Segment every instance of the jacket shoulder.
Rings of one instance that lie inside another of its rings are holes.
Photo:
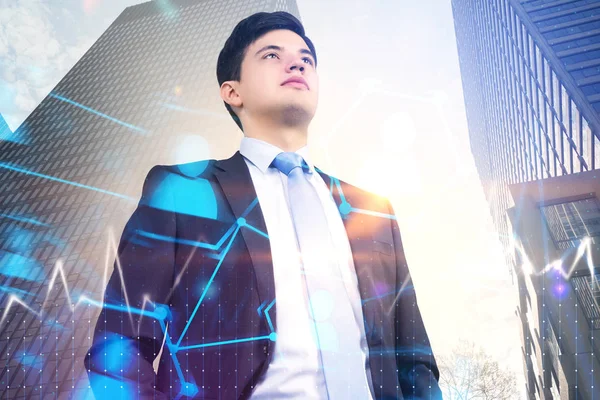
[[[352,184],[347,181],[340,179],[317,168],[319,172],[326,175],[325,181],[329,186],[330,191],[338,193],[341,201],[345,201],[349,203],[350,207],[363,209],[380,213],[389,213],[391,208],[389,199],[385,196],[374,193],[356,185]]]
[[[179,175],[186,178],[203,178],[205,179],[212,175],[213,170],[216,159],[205,159],[192,162],[159,166],[164,168],[166,172],[174,174]]]
[[[209,159],[187,163],[168,165],[156,165],[149,170],[144,182],[140,204],[176,213],[208,218],[216,218],[217,212],[217,197],[210,178],[212,176],[215,159]]]

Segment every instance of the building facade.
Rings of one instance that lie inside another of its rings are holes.
[[[299,18],[298,8],[292,0],[219,1],[215,0],[152,1],[126,8],[9,139],[0,140],[0,363],[0,399],[91,398],[82,359],[90,346],[107,276],[111,275],[120,234],[138,202],[145,176],[154,165],[182,163],[201,159],[229,157],[236,149],[242,134],[227,112],[220,97],[216,74],[217,57],[226,39],[239,20],[259,11],[288,11]]]
[[[515,238],[514,254],[519,270],[517,277],[520,295],[516,313],[521,317],[524,365],[527,375],[526,380],[530,398],[556,399],[594,399],[600,397],[600,336],[600,287],[599,283],[600,273],[594,263],[600,256],[600,182],[594,170],[574,174],[511,185],[510,191],[516,205],[508,210],[508,221]]]
[[[12,131],[1,114],[0,115],[0,141],[3,140],[8,140],[11,136],[12,135]]]
[[[523,273],[512,242],[513,228],[506,211],[520,204],[510,194],[509,185],[535,181],[542,183],[544,179],[574,174],[600,168],[600,2],[592,0],[524,1],[510,0],[453,0],[452,3],[471,147],[479,174],[495,225],[506,250],[507,263],[517,276],[520,296],[539,296],[543,294],[528,292],[519,275]],[[527,389],[532,397],[550,396],[542,370],[534,372],[529,346],[524,339],[523,346],[524,363],[527,375]],[[536,327],[528,326],[527,309],[519,308],[524,337]],[[543,345],[543,335],[535,340]]]

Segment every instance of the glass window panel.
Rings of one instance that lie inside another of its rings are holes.
[[[572,153],[573,169],[573,173],[584,171],[585,169],[579,158],[580,154],[578,149],[573,149],[572,147],[571,155]]]
[[[550,80],[551,82],[551,77],[550,68],[548,63],[544,57],[543,61],[544,67],[544,77],[545,81],[544,92],[550,103],[551,101],[551,85]]]
[[[520,48],[524,58],[528,57],[527,56],[527,31],[524,24],[520,22]]]
[[[570,103],[571,109],[571,126],[572,136],[575,143],[579,146],[581,146],[580,135],[575,133],[580,131],[579,130],[580,114],[576,105],[572,99],[571,99]]]
[[[509,7],[511,15],[510,21],[511,23],[511,30],[513,37],[516,41],[516,30],[517,32],[516,25],[516,18],[517,20],[516,14],[512,6],[509,5]]]
[[[562,138],[564,137],[559,123],[556,117],[553,117],[554,134],[556,140],[555,144],[558,157],[562,165],[564,165],[564,147]]]
[[[536,44],[535,48],[536,56],[536,63],[537,79],[541,88],[543,89],[544,85],[543,72],[543,64],[542,57],[541,53],[539,49]]]
[[[529,163],[531,166],[533,171],[535,171],[536,157],[535,144],[535,140],[534,135],[531,129],[531,126],[528,126],[526,134],[527,138],[527,149],[529,157]]]
[[[559,167],[558,160],[555,155],[551,152],[549,152],[549,157],[551,160],[550,169],[553,176],[558,176],[559,174]]]
[[[541,147],[542,157],[544,161],[545,167],[549,169],[550,161],[549,163],[548,150],[548,145],[546,137],[542,134],[541,137]]]
[[[524,91],[527,96],[529,92],[528,89],[528,82],[527,84],[528,77],[526,72],[526,68],[525,61],[523,57],[520,58],[521,72],[521,83]]]
[[[514,68],[516,77],[519,84],[521,84],[521,73],[522,75],[521,68],[521,59],[519,55],[519,53],[517,49],[515,49],[515,58],[514,63],[515,61],[515,66]]]
[[[520,52],[522,48],[521,33],[521,28],[517,17],[514,15],[515,20],[514,22],[515,34],[515,38],[517,46]]]
[[[562,84],[560,85],[561,93],[561,121],[565,127],[566,128],[568,129],[569,125],[569,106],[570,98],[567,93],[566,90]]]
[[[582,117],[582,156],[586,162],[589,169],[594,169],[597,164],[593,162],[593,157],[592,159],[593,151],[592,147],[593,143],[592,133],[588,123],[586,119]]]
[[[528,64],[533,72],[534,70],[535,72],[534,64],[534,60],[535,56],[533,47],[534,45],[532,37],[527,32],[528,44],[528,51],[529,57]]]
[[[536,119],[534,117],[532,120],[532,133],[535,145],[535,163],[539,176],[542,177],[542,168],[543,170],[541,159],[542,158],[541,143],[539,125]]]
[[[538,87],[537,86],[535,90],[537,103],[536,111],[538,118],[541,122],[543,125],[544,117],[544,107],[543,94],[540,88]]]
[[[551,139],[553,137],[552,130],[552,112],[550,104],[546,103],[545,103],[546,123],[546,130],[548,134],[548,135]]]
[[[533,107],[535,104],[535,83],[533,80],[534,78],[530,70],[527,67],[526,72],[527,90],[527,94]]]
[[[590,135],[592,139],[593,143],[592,145],[593,147],[594,170],[600,168],[600,141],[592,132]]]
[[[554,110],[557,114],[557,116],[560,111],[559,100],[560,99],[559,92],[560,89],[558,79],[555,73],[552,70],[552,106]]]
[[[579,300],[579,303],[582,307],[586,318],[594,330],[600,329],[600,273],[597,273],[589,275],[572,277],[572,283],[576,290],[575,291]]]
[[[531,143],[535,145],[537,148],[537,135],[535,131],[536,126],[535,119],[532,114],[531,109],[532,108],[527,107],[528,124],[527,126],[529,130],[529,136],[531,136]]]
[[[512,34],[511,48],[510,46],[511,63],[512,69],[515,70],[516,60],[517,52],[516,41],[514,35],[514,31]]]
[[[574,102],[571,99],[571,136],[573,141],[577,146],[576,150],[577,154],[582,155],[583,146],[582,142],[582,138],[580,122],[580,116],[579,111]],[[584,169],[578,158],[576,162],[577,166],[575,169],[576,172],[583,171]],[[574,161],[575,164],[575,158]]]
[[[564,249],[578,246],[582,239],[587,238],[592,238],[600,236],[600,203],[596,197],[590,197],[588,198],[540,207],[551,235],[558,249]]]
[[[569,142],[568,140],[567,133],[563,130],[562,129],[561,139],[562,137],[563,149],[563,155],[564,159],[563,163],[565,168],[568,174],[573,172],[572,165],[572,147]]]

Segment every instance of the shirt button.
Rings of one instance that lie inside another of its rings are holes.
[[[268,354],[268,348],[266,344],[265,346],[264,344],[263,349],[264,354]]]

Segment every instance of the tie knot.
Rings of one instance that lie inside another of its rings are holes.
[[[273,166],[286,175],[289,175],[294,168],[299,167],[303,168],[305,171],[309,171],[309,168],[302,156],[297,153],[293,152],[281,152],[276,156],[271,165]]]

